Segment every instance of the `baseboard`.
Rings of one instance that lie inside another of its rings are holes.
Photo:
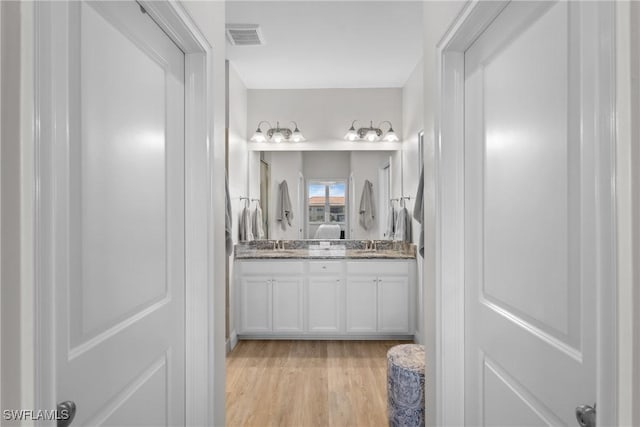
[[[357,340],[361,341],[370,340],[384,341],[389,340],[414,341],[414,335],[407,335],[403,334],[397,335],[390,334],[386,335],[268,335],[248,334],[246,335],[242,335],[238,338],[245,340]],[[238,337],[236,335],[236,342]]]
[[[231,332],[230,337],[227,343],[227,352],[231,352],[234,349],[238,342],[238,336],[235,330]]]

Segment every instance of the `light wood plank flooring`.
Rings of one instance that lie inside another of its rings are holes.
[[[386,353],[390,347],[407,341],[285,341],[273,340],[240,342],[226,360],[226,422],[228,426],[388,426],[386,410],[387,403],[386,382]]]

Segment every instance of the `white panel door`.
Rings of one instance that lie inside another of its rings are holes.
[[[136,2],[69,2],[70,26],[59,31],[69,31],[68,98],[64,100],[69,114],[68,143],[56,147],[56,165],[57,241],[66,248],[56,253],[56,289],[57,301],[55,322],[56,364],[56,394],[59,400],[73,400],[78,407],[74,425],[183,425],[185,421],[184,401],[185,397],[184,356],[185,351],[184,142],[184,55]]]
[[[322,333],[335,333],[341,330],[340,326],[341,312],[342,311],[341,280],[339,276],[313,277],[308,278],[307,307],[307,325],[309,332]]]
[[[240,285],[240,290],[241,294],[240,298],[241,304],[240,310],[241,322],[241,333],[260,332],[269,332],[272,328],[272,300],[271,302],[272,293],[271,289],[272,283],[271,277],[261,277],[248,277],[242,278]]]
[[[465,290],[466,296],[465,355],[466,425],[577,425],[574,411],[578,404],[594,404],[596,397],[596,269],[609,255],[606,248],[597,249],[595,212],[599,203],[608,203],[606,194],[598,201],[594,155],[596,147],[593,95],[597,83],[593,69],[598,46],[586,41],[595,28],[590,22],[592,4],[579,2],[511,2],[465,53]]]
[[[377,331],[377,300],[378,288],[376,276],[366,276],[362,277],[352,276],[347,278],[346,293],[346,331],[350,333],[371,333]]]
[[[410,328],[409,318],[411,312],[409,302],[409,282],[407,277],[399,276],[380,276],[378,280],[378,331],[390,333],[408,333]]]
[[[303,316],[302,312],[303,304],[303,279],[296,277],[276,276],[273,280],[272,284],[273,318],[273,332],[303,332]]]

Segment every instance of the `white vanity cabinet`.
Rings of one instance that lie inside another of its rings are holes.
[[[239,334],[263,334],[280,333],[284,334],[299,333],[304,331],[303,314],[303,297],[304,293],[303,262],[269,261],[241,263],[238,266],[239,279],[237,282],[240,286],[239,299]]]
[[[320,339],[368,339],[411,338],[414,332],[416,270],[415,259],[374,259],[300,260],[271,259],[267,260],[236,260],[236,285],[239,289],[237,301],[238,337],[243,338],[297,338]]]
[[[410,320],[414,315],[412,292],[415,286],[410,286],[410,278],[415,282],[415,275],[412,263],[404,261],[388,261],[375,264],[375,269],[368,261],[347,261],[346,297],[347,333],[406,334],[413,333]]]

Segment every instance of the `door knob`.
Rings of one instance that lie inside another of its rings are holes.
[[[65,401],[57,404],[57,427],[68,427],[74,419],[76,412],[76,404],[72,401]]]
[[[582,427],[596,427],[596,406],[594,403],[593,407],[589,405],[581,405],[576,408],[576,417],[578,424]]]

